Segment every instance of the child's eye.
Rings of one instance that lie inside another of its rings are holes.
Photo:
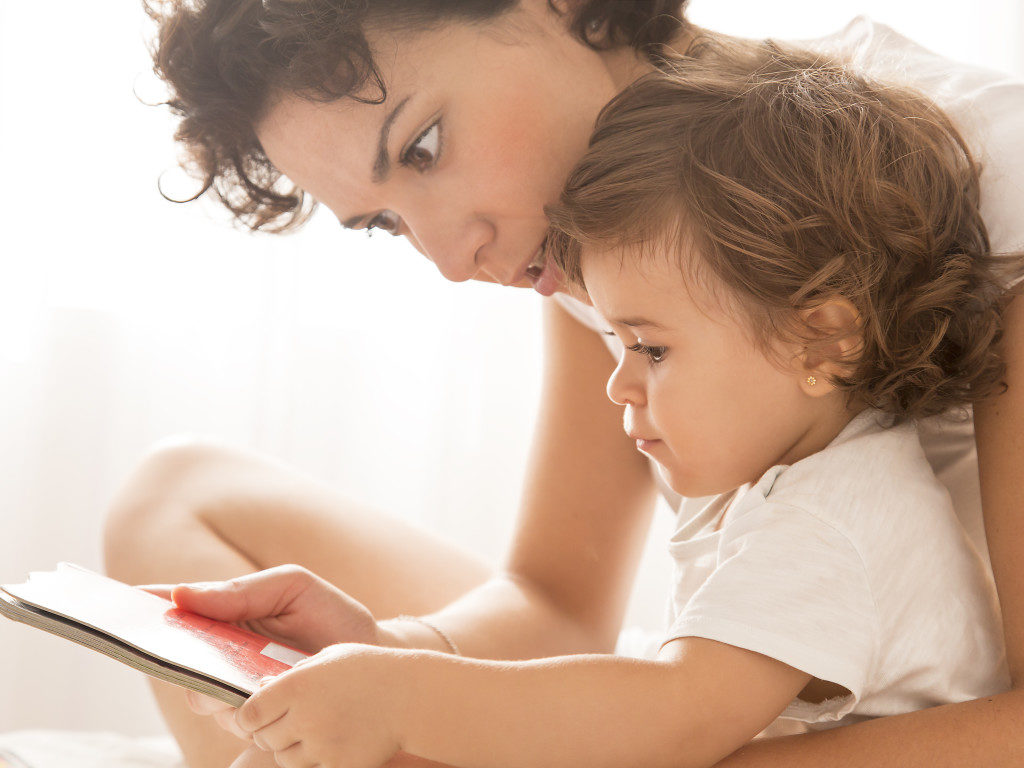
[[[437,163],[439,157],[441,141],[440,120],[437,120],[417,137],[415,141],[402,153],[401,164],[421,172],[427,171]]]
[[[659,363],[664,359],[667,349],[665,346],[650,346],[637,342],[637,343],[626,347],[627,350],[647,356],[652,363]]]
[[[378,229],[385,231],[389,234],[394,235],[398,234],[401,224],[401,219],[393,212],[389,210],[384,210],[373,217],[364,228],[368,236],[372,236],[373,231]]]

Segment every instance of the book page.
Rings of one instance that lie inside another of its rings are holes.
[[[261,678],[282,673],[307,654],[232,625],[179,609],[171,602],[155,595],[67,563],[61,563],[54,572],[33,572],[26,584],[4,585],[3,590],[20,601],[73,620],[113,637],[143,652],[177,666],[193,670],[204,676],[249,693],[257,689]]]

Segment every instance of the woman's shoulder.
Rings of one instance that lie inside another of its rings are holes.
[[[993,253],[1011,253],[1024,250],[1024,218],[1019,214],[1024,208],[1024,81],[1009,74],[961,62],[923,46],[893,28],[861,15],[837,33],[810,40],[794,41],[799,45],[848,63],[876,79],[913,88],[925,94],[946,111],[962,133],[982,167],[982,214],[988,229]]]
[[[559,292],[553,295],[552,299],[570,315],[576,320],[589,329],[600,332],[602,328],[599,316],[594,307],[589,305],[562,292]]]
[[[598,313],[593,307],[563,293],[559,292],[553,295],[552,300],[574,319],[586,328],[599,334],[605,346],[613,357],[617,358],[622,352],[622,344],[616,336],[607,334],[607,325],[603,323]]]
[[[923,90],[940,104],[956,103],[1002,86],[1020,86],[1024,83],[1007,73],[958,61],[948,56],[925,47],[892,27],[862,15],[855,18],[838,32],[817,38],[793,41],[796,45],[816,51],[855,66],[871,76],[890,82],[899,83]]]

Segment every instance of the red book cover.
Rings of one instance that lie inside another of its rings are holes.
[[[69,625],[81,625],[130,647],[127,653],[111,653],[95,644],[61,631],[64,636],[95,648],[146,671],[152,670],[132,662],[130,648],[174,667],[194,672],[206,679],[220,683],[247,696],[257,689],[261,678],[282,673],[308,655],[231,624],[210,619],[178,608],[171,602],[155,595],[68,563],[60,563],[55,571],[32,573],[26,583],[2,586],[3,591],[20,602],[67,620]],[[28,621],[49,631],[56,631],[42,622]]]

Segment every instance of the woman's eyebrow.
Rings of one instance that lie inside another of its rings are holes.
[[[380,130],[376,156],[371,175],[372,181],[376,184],[381,183],[387,179],[391,165],[387,147],[391,127],[411,97],[407,96],[398,103],[385,117]]]
[[[381,126],[375,158],[371,174],[371,180],[376,184],[381,183],[387,179],[390,172],[391,165],[387,147],[389,139],[391,127],[411,97],[407,96],[398,103],[385,117]],[[360,214],[340,222],[342,227],[348,229],[356,229],[360,223],[368,214]]]

